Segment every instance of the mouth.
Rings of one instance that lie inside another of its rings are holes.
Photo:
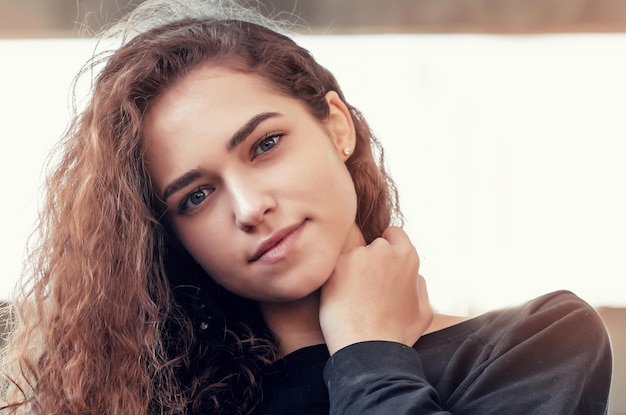
[[[248,259],[248,263],[273,263],[284,257],[294,245],[304,226],[305,222],[303,222],[281,229],[263,240],[253,255]]]

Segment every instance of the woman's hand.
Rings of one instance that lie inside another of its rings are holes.
[[[321,289],[320,322],[325,340],[331,354],[344,347],[359,342],[372,340],[395,341],[411,347],[431,324],[433,314],[428,298],[424,279],[418,274],[419,258],[415,249],[405,232],[397,227],[388,227],[382,235],[366,247],[358,247],[340,256],[334,271],[330,278]]]

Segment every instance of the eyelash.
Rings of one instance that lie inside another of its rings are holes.
[[[184,198],[180,202],[177,209],[178,214],[185,214],[198,208],[203,204],[206,199],[214,190],[205,186],[206,187],[201,187],[197,188],[186,194]],[[204,197],[204,199],[198,205],[194,206],[187,206],[192,196],[199,193],[204,191],[208,192]]]
[[[272,151],[279,145],[282,138],[285,134],[283,133],[270,133],[266,135],[256,143],[253,146],[251,150],[252,156],[254,158],[266,153]],[[261,145],[269,139],[274,139],[274,145],[269,149],[263,152],[257,154],[257,151],[260,149]]]

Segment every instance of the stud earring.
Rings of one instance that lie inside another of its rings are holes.
[[[349,156],[351,153],[351,149],[349,147],[345,147],[347,148],[344,148],[343,153],[344,155]]]

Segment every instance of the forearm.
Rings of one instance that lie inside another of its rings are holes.
[[[338,351],[328,362],[324,373],[330,399],[330,414],[352,415],[381,414],[405,415],[412,414],[449,414],[441,409],[437,392],[425,378],[419,356],[415,350],[399,343],[376,341],[353,344]]]

